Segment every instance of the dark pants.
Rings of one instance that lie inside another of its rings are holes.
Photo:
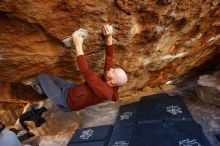
[[[45,119],[41,117],[42,113],[46,111],[47,109],[44,107],[42,107],[38,109],[36,109],[32,107],[32,109],[31,110],[24,113],[19,117],[19,121],[23,128],[27,131],[29,131],[29,129],[26,123],[24,122],[27,121],[32,121],[34,122],[36,127],[40,127],[41,124],[47,121]]]
[[[67,103],[67,96],[68,90],[69,88],[73,88],[76,84],[72,83],[70,83],[60,78],[47,75],[48,74],[41,74],[37,76],[36,81],[39,86],[40,86],[46,95],[54,104],[57,107],[61,110],[65,112],[67,112],[71,111],[68,106]]]

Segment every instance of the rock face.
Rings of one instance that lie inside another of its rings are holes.
[[[197,95],[199,98],[201,100],[207,103],[218,106],[219,108],[220,106],[220,100],[219,95],[220,95],[219,91],[212,87],[200,86],[199,84],[197,87]]]
[[[123,67],[127,72],[129,76],[129,84],[122,89],[129,90],[135,90],[144,88],[146,86],[153,86],[163,83],[172,78],[177,77],[186,73],[191,69],[200,65],[212,56],[215,52],[216,45],[219,41],[219,1],[213,0],[204,2],[200,0],[191,1],[185,0],[180,1],[164,0],[150,1],[152,0],[107,0],[109,1],[97,0],[94,1],[88,0],[81,1],[77,0],[57,0],[45,1],[19,0],[15,1],[11,0],[2,0],[0,3],[1,20],[0,21],[1,30],[0,35],[0,65],[1,69],[0,82],[18,82],[25,81],[33,77],[40,72],[45,72],[71,80],[78,81],[82,79],[76,66],[75,59],[75,54],[70,54],[71,50],[67,50],[62,44],[62,40],[80,27],[86,29],[89,33],[88,39],[84,43],[85,52],[88,59],[89,66],[97,72],[102,72],[104,56],[104,42],[101,33],[101,29],[104,24],[111,23],[115,30],[114,38],[116,46],[114,62],[114,65]]]
[[[220,107],[220,75],[220,71],[216,72],[212,75],[206,75],[200,76],[196,90],[197,96],[199,99],[210,104]]]
[[[154,87],[163,84],[168,81],[179,77],[187,73],[192,69],[197,67],[214,56],[216,51],[219,47],[220,37],[220,27],[219,18],[220,12],[218,0],[210,0],[206,1],[200,0],[183,0],[179,1],[169,0],[82,0],[52,0],[48,1],[40,0],[0,0],[0,50],[0,93],[1,109],[5,109],[4,102],[10,102],[13,104],[6,107],[14,107],[13,103],[18,101],[20,109],[15,113],[19,113],[26,102],[37,101],[26,97],[31,96],[22,88],[18,88],[12,84],[29,84],[36,75],[42,72],[61,77],[71,81],[78,82],[84,80],[76,64],[76,55],[74,49],[66,49],[61,41],[78,29],[81,28],[88,30],[88,37],[84,42],[84,50],[88,61],[89,67],[98,73],[102,73],[103,69],[105,53],[104,46],[104,40],[101,29],[105,24],[111,24],[114,28],[114,42],[115,46],[114,59],[114,67],[120,66],[125,69],[129,78],[129,84],[120,89],[120,95],[121,99],[129,96],[136,92],[149,90],[149,86]],[[22,92],[22,98],[13,95],[15,91]],[[19,114],[14,114],[15,117]]]

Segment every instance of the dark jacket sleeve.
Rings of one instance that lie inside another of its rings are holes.
[[[90,70],[87,63],[84,55],[79,55],[81,56],[77,56],[77,62],[81,72],[82,72],[83,76],[85,77],[86,81],[90,87],[96,95],[96,96],[101,97],[107,98],[108,99],[112,99],[113,93],[113,89],[110,87],[100,78],[93,72]]]
[[[111,44],[110,46],[106,46],[106,53],[105,64],[105,68],[104,72],[108,71],[112,66],[113,60],[113,48]]]

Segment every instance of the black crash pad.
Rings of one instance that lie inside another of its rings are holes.
[[[114,125],[114,127],[118,127],[129,126],[133,125],[137,123],[137,108],[138,104],[137,102],[135,103],[128,104],[126,105],[122,105],[119,110],[118,117],[117,115],[116,121]]]
[[[102,126],[94,127],[78,129],[73,136],[69,142],[69,144],[77,143],[88,142],[100,141],[104,141],[108,140],[111,134],[113,126],[111,125],[104,125]]]
[[[138,108],[138,113],[137,115],[138,123],[152,123],[157,122],[176,121],[193,121],[192,117],[190,113],[182,100],[180,96],[170,96],[166,94],[156,94],[154,95],[148,96],[142,97],[142,98],[139,103]]]
[[[183,122],[172,122],[144,124],[139,124],[134,131],[131,142],[131,146],[211,146],[211,145],[203,133],[201,126],[197,124],[194,122],[185,121]]]
[[[95,142],[91,142],[77,143],[70,143],[66,146],[106,146],[106,142],[104,141],[99,141]]]
[[[217,134],[216,137],[220,143],[220,134]]]
[[[135,126],[125,126],[123,127],[118,127],[114,128],[108,144],[108,146],[130,146],[130,142],[132,135],[133,131],[135,128]]]

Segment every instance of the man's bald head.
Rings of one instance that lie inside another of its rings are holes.
[[[116,69],[111,68],[107,73],[106,78],[106,82],[111,86],[123,86],[126,82],[127,84],[127,76],[124,70],[120,68],[114,68]]]
[[[116,72],[115,70],[116,80],[117,87],[118,86],[122,86],[127,83],[127,79],[128,81],[127,76],[124,70],[120,68],[115,68]]]

